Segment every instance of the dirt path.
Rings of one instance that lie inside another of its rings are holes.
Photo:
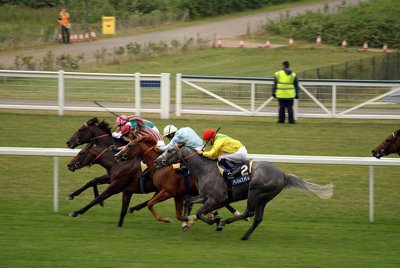
[[[339,6],[342,4],[343,0],[332,0],[316,4],[312,4],[269,12],[260,13],[244,16],[222,21],[206,23],[200,25],[190,26],[159,32],[141,34],[124,37],[118,37],[87,42],[78,43],[74,43],[70,45],[60,45],[50,50],[57,56],[64,54],[68,54],[74,56],[84,53],[86,63],[95,62],[95,50],[104,48],[110,50],[119,46],[124,46],[131,42],[143,43],[164,41],[168,43],[175,39],[182,42],[190,38],[196,40],[199,36],[203,39],[213,40],[216,38],[222,40],[224,46],[239,46],[239,42],[238,37],[249,33],[257,32],[258,28],[269,20],[275,20],[279,19],[280,15],[288,13],[293,16],[303,14],[307,11],[323,11],[327,2],[329,7],[329,12],[337,12]],[[11,51],[0,55],[0,64],[5,68],[13,66],[16,56],[32,56],[36,59],[42,60],[50,49],[37,49],[39,50]],[[361,2],[366,2],[369,0],[345,0],[347,6],[359,4]],[[262,46],[265,44],[257,44],[253,43],[247,45],[255,47]]]

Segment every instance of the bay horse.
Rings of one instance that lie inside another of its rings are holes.
[[[309,182],[303,180],[295,175],[285,173],[267,161],[253,162],[250,175],[251,181],[233,187],[232,192],[232,198],[228,198],[228,194],[227,185],[217,166],[216,161],[207,158],[199,154],[194,149],[184,146],[181,147],[177,146],[169,149],[160,156],[155,162],[156,168],[161,168],[181,161],[186,165],[196,180],[200,194],[199,196],[192,199],[191,202],[199,202],[204,204],[197,212],[195,217],[211,225],[215,223],[215,221],[202,216],[231,202],[247,199],[247,205],[245,213],[227,219],[217,224],[217,230],[221,231],[225,224],[229,224],[247,217],[255,216],[252,226],[248,230],[241,239],[247,240],[262,220],[266,204],[281,192],[285,188],[293,187],[311,191],[319,197],[325,199],[331,198],[333,191],[333,185],[329,184],[322,186]]]
[[[121,227],[127,212],[131,198],[134,193],[138,193],[143,194],[157,191],[150,176],[142,177],[142,171],[139,161],[131,161],[117,162],[114,156],[115,152],[110,147],[99,145],[95,146],[93,143],[89,143],[86,147],[79,152],[70,162],[67,166],[70,171],[74,172],[74,171],[83,167],[90,167],[91,165],[98,164],[105,168],[108,173],[110,182],[106,189],[98,196],[93,199],[88,205],[74,212],[70,213],[70,216],[75,217],[86,212],[89,209],[95,205],[114,195],[122,192],[122,203],[119,223],[118,226]]]
[[[176,173],[172,166],[167,166],[162,169],[156,169],[154,162],[161,154],[157,147],[157,141],[150,136],[142,136],[130,141],[127,146],[123,147],[120,152],[116,155],[118,159],[134,158],[141,157],[149,169],[152,173],[153,181],[156,187],[160,191],[148,202],[148,207],[152,207],[157,203],[168,199],[172,197],[175,199],[176,209],[182,211],[185,198],[189,196],[195,196],[199,194],[196,186],[195,179],[190,174],[186,179],[183,175]],[[185,231],[188,227],[187,220],[180,214],[177,218],[183,222],[182,226]],[[228,204],[226,204],[226,208],[232,213],[238,215],[241,213]],[[188,212],[192,206],[186,206]]]
[[[391,154],[396,153],[400,156],[400,129],[396,130],[398,131],[393,132],[383,141],[376,148],[372,150],[372,155],[378,159],[384,156]]]
[[[129,143],[123,139],[117,139],[112,137],[112,133],[108,123],[104,121],[99,121],[97,117],[94,117],[86,122],[70,137],[66,143],[69,149],[73,149],[81,145],[85,144],[92,143],[96,145],[121,147]],[[69,194],[67,198],[69,200],[73,200],[77,196],[87,189],[93,187],[94,197],[100,196],[97,185],[108,184],[110,183],[110,174],[106,174],[95,178],[90,181],[82,187]],[[103,205],[102,201],[99,205]]]

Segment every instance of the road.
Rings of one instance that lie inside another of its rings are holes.
[[[52,53],[56,56],[65,55],[77,56],[83,53],[85,58],[85,63],[95,62],[95,50],[104,48],[111,51],[114,47],[124,46],[131,42],[136,42],[140,44],[163,41],[168,43],[174,40],[182,41],[192,38],[195,40],[199,37],[203,39],[214,40],[214,38],[221,39],[235,39],[244,34],[257,32],[258,28],[269,20],[275,20],[279,19],[281,14],[289,13],[291,16],[303,14],[307,11],[323,11],[327,2],[329,7],[329,12],[333,13],[337,11],[343,0],[335,0],[331,1],[320,1],[323,3],[310,4],[276,11],[266,12],[243,16],[225,20],[184,27],[158,32],[146,33],[123,37],[118,37],[99,40],[95,41],[74,43],[70,45],[60,45],[51,49]],[[11,51],[0,54],[0,62],[3,67],[8,67],[13,66],[16,56],[32,56],[37,60],[42,60],[50,49],[40,49],[34,50],[30,49],[25,51]],[[368,2],[368,0],[346,0],[346,6],[353,6],[362,2]],[[239,46],[238,40],[236,45]]]

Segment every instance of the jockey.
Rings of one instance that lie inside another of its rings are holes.
[[[228,170],[231,170],[228,173],[228,177],[232,178],[240,172],[240,166],[236,165],[236,163],[242,163],[246,161],[247,157],[247,150],[240,141],[233,139],[226,135],[217,132],[213,130],[209,129],[204,132],[202,136],[207,145],[212,146],[211,150],[204,152],[200,150],[198,153],[206,157],[213,159],[218,159],[219,163]]]
[[[170,141],[167,145],[158,147],[161,152],[165,151],[169,148],[175,145],[183,145],[199,150],[202,148],[203,144],[202,140],[191,127],[184,127],[179,129],[179,130],[173,125],[168,125],[164,128],[163,135],[163,136],[168,138]]]
[[[119,128],[119,132],[113,132],[112,135],[115,138],[120,138],[123,136],[125,136],[132,140],[137,137],[148,135],[152,136],[156,140],[158,146],[164,146],[165,144],[163,138],[159,132],[157,128],[151,121],[141,118],[140,116],[132,115],[130,116],[122,115],[117,117],[115,122],[115,126]]]

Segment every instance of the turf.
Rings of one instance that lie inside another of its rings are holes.
[[[63,198],[90,179],[103,173],[100,167],[85,168],[74,173],[69,172],[66,167],[70,157],[60,157],[60,201],[58,214],[53,212],[53,161],[52,157],[16,156],[0,156],[0,267],[226,267],[398,267],[400,263],[398,256],[400,245],[400,211],[397,198],[400,194],[399,167],[375,167],[375,223],[368,222],[368,166],[277,164],[281,168],[318,184],[335,183],[335,191],[332,200],[322,200],[311,194],[288,189],[281,193],[267,206],[263,221],[247,242],[239,240],[251,223],[239,222],[226,226],[222,232],[216,232],[215,227],[198,222],[187,233],[181,230],[179,222],[175,220],[173,202],[169,200],[155,206],[160,214],[174,219],[170,224],[156,222],[147,209],[127,215],[123,228],[117,228],[121,195],[114,196],[107,200],[104,208],[97,206],[77,218],[68,217],[68,213],[87,204],[93,197],[89,190],[71,202]],[[391,120],[300,119],[296,125],[277,125],[273,118],[259,118],[209,117],[194,116],[163,120],[149,116],[161,129],[167,124],[172,123],[179,127],[191,126],[199,133],[206,128],[222,127],[221,132],[239,139],[245,144],[250,153],[304,155],[361,156],[370,156],[370,151],[397,127],[397,121]],[[65,142],[73,132],[94,115],[68,113],[62,117],[46,112],[18,113],[1,112],[1,127],[0,146],[31,147],[65,147]],[[130,204],[137,204],[151,195],[136,195]],[[109,123],[114,119],[107,114],[99,113],[95,115]],[[242,212],[245,207],[245,201],[233,204]],[[226,210],[220,210],[224,218],[230,216]]]

